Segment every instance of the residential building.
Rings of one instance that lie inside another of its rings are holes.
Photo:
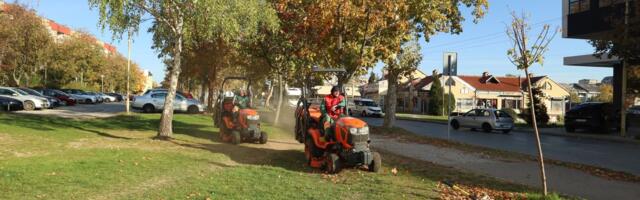
[[[593,85],[601,83],[598,81],[600,80],[592,79],[582,79],[577,82],[580,84],[584,84]]]
[[[388,87],[387,72],[383,70],[382,72],[383,76],[382,75],[383,79],[378,81],[374,83],[370,83],[363,86],[363,90],[362,94],[364,98],[368,98],[373,100],[379,104],[379,105],[384,106],[384,96],[386,96]],[[406,83],[410,80],[414,80],[421,79],[427,76],[425,73],[420,70],[415,70],[408,76],[403,76],[399,77],[399,83]]]
[[[595,97],[596,97],[600,94],[599,85],[591,84],[583,84],[577,83],[579,84],[574,84],[572,85],[575,90],[576,90],[577,94],[581,101],[582,102],[589,102],[594,101]]]
[[[606,76],[608,77],[604,77],[601,82],[603,84],[612,85],[613,83],[613,76]]]
[[[486,72],[479,76],[462,75],[460,76],[445,76],[441,74],[428,76],[422,79],[416,80],[403,84],[399,90],[398,101],[398,112],[424,113],[428,113],[429,94],[433,85],[434,77],[438,78],[442,84],[445,94],[449,94],[449,85],[451,85],[451,92],[454,96],[456,100],[456,107],[454,112],[466,112],[475,108],[515,109],[516,113],[528,107],[527,94],[526,88],[527,84],[526,78],[514,76],[497,77]],[[547,76],[531,76],[532,84],[536,87],[541,88],[544,97],[543,99],[552,121],[555,121],[566,112],[565,104],[570,95],[569,91],[551,79]]]
[[[48,29],[49,33],[55,42],[62,42],[67,38],[72,36],[77,33],[67,26],[57,23],[54,21],[46,18],[40,17],[44,26]],[[92,38],[97,44],[103,48],[105,54],[116,53],[116,48],[112,45],[94,38]],[[10,9],[11,4],[4,3],[3,1],[0,1],[0,12],[6,12],[6,10]]]

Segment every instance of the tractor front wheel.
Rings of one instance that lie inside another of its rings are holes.
[[[260,136],[259,140],[260,144],[266,144],[268,140],[268,136],[266,132],[262,131],[261,133],[260,131]]]
[[[379,172],[380,169],[382,164],[381,161],[381,157],[379,153],[377,152],[373,152],[372,154],[373,158],[372,162],[368,165],[368,170],[371,172]]]
[[[240,144],[241,140],[241,136],[239,132],[234,130],[234,131],[231,132],[232,136],[231,134],[232,139],[231,142],[236,145],[239,144]]]

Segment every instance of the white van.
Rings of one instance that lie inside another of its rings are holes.
[[[284,91],[286,91],[284,99],[285,99],[288,106],[292,108],[296,108],[297,106],[298,101],[302,94],[301,88],[288,88]]]
[[[354,99],[353,101],[355,105],[355,107],[351,109],[353,113],[354,114],[358,114],[363,117],[368,116],[372,116],[381,117],[385,115],[382,111],[381,107],[376,104],[373,100],[369,99]]]

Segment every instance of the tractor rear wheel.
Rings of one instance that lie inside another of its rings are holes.
[[[342,164],[338,155],[334,153],[330,153],[326,161],[326,171],[330,174],[334,174],[339,173],[342,167]]]
[[[368,165],[368,170],[371,172],[379,172],[380,169],[382,164],[381,161],[381,157],[379,153],[377,152],[373,152],[372,154],[373,158],[372,162]]]
[[[232,139],[231,142],[236,145],[239,144],[240,144],[241,140],[241,136],[239,132],[234,130],[234,131],[231,132],[232,136],[231,134]]]
[[[266,132],[262,131],[261,133],[260,131],[260,136],[259,140],[260,144],[266,144],[268,140],[268,136]]]

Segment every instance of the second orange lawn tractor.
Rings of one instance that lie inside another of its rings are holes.
[[[301,143],[305,143],[305,155],[310,166],[316,168],[321,168],[330,173],[339,173],[343,167],[365,167],[372,172],[378,172],[382,166],[380,153],[370,150],[369,128],[367,123],[357,118],[346,116],[338,118],[331,126],[332,134],[325,133],[321,110],[319,104],[311,104],[305,96],[307,87],[304,87],[301,97],[297,105],[295,112],[296,123],[295,128],[296,139]],[[326,69],[322,70],[314,69],[314,72],[344,72],[344,70],[330,70]],[[348,108],[342,107],[343,111],[349,110]],[[344,95],[344,88],[342,90]]]
[[[219,91],[220,95],[217,102],[217,108],[214,117],[214,125],[219,128],[220,136],[223,142],[230,142],[234,144],[238,144],[242,142],[257,142],[264,145],[268,139],[267,133],[261,130],[260,123],[260,117],[257,111],[251,108],[252,103],[251,102],[251,81],[244,77],[226,77],[221,86],[223,89]],[[225,84],[232,80],[245,81],[249,97],[248,108],[240,109],[234,114],[234,98],[236,94],[230,91],[224,91]]]

